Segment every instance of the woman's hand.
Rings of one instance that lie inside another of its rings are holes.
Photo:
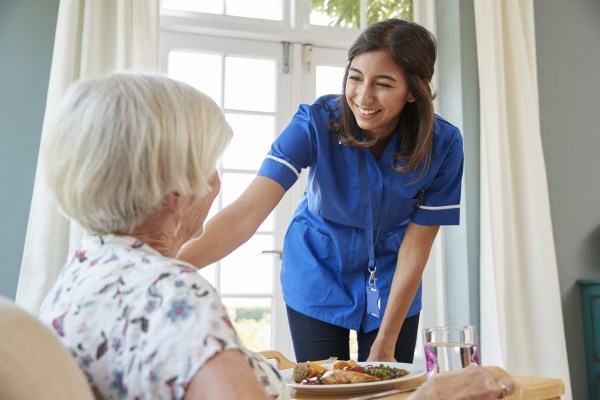
[[[380,340],[379,335],[375,340],[370,350],[369,356],[366,361],[371,362],[394,362],[398,361],[394,358],[395,342],[394,340],[390,345],[386,345],[383,340]]]
[[[460,370],[438,374],[431,377],[408,399],[411,400],[489,400],[502,398],[515,392],[515,383],[508,377],[497,377],[489,370],[483,367],[473,365]]]

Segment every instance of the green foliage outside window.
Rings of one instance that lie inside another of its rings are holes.
[[[246,308],[237,308],[235,317],[237,321],[238,320],[248,319],[253,320],[259,320],[270,317],[270,308],[266,307],[248,307]]]
[[[266,350],[271,348],[271,311],[269,307],[228,307],[228,314],[234,325],[237,332],[245,346],[251,350],[256,351]]]
[[[360,28],[360,0],[311,0],[312,10],[318,12],[325,14],[333,20],[332,26]],[[394,17],[409,20],[413,20],[413,0],[368,0],[367,21],[368,25]]]

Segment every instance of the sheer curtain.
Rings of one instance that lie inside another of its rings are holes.
[[[571,398],[570,383],[559,286],[544,159],[540,133],[533,0],[511,0],[499,1],[475,0],[475,8],[481,111],[481,330],[483,364],[504,366],[512,374],[563,378],[566,388],[565,398]]]
[[[50,115],[67,87],[76,80],[92,78],[114,70],[158,71],[160,19],[160,0],[60,0],[55,40],[46,107],[46,115]],[[42,178],[42,168],[38,163],[16,299],[17,303],[35,314],[66,260],[67,255],[78,244],[83,233],[81,228],[61,215],[49,194]]]

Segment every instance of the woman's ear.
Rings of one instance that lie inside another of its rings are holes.
[[[181,197],[178,192],[171,192],[173,193],[168,193],[165,198],[167,207],[170,211],[176,214],[178,214],[181,210]]]
[[[407,101],[410,103],[416,102],[415,101],[415,99],[413,95],[411,93],[408,97]]]

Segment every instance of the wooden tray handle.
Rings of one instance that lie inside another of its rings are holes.
[[[269,350],[265,351],[258,352],[267,359],[274,359],[276,367],[280,370],[292,368],[295,366],[295,363],[286,358],[283,354],[277,351],[273,350]]]

